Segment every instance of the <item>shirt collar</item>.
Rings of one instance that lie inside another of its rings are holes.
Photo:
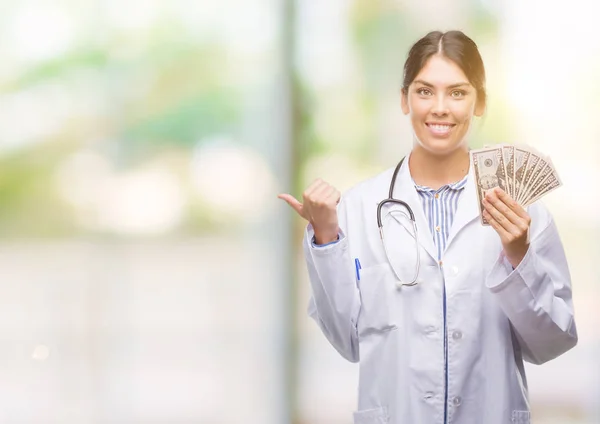
[[[461,190],[465,187],[468,177],[468,173],[464,178],[456,182],[445,185],[436,190],[426,186],[422,186],[418,185],[411,179],[417,191],[424,192],[436,193],[441,192],[446,190],[457,191]]]

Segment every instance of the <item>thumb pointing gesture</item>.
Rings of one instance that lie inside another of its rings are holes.
[[[332,186],[320,179],[316,179],[303,193],[303,203],[301,203],[295,198],[289,194],[281,194],[277,197],[285,201],[303,218],[312,224],[317,242],[327,242],[337,239],[338,235],[338,220],[336,207],[340,200],[341,195],[339,191]]]
[[[277,196],[278,198],[283,200],[287,203],[302,217],[308,220],[310,219],[302,214],[304,209],[302,203],[299,202],[296,198],[289,194],[281,194]]]

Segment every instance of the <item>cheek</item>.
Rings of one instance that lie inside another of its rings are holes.
[[[463,124],[469,125],[474,115],[475,106],[473,102],[468,104],[459,104],[453,109],[453,113],[457,121]]]
[[[426,103],[422,102],[409,102],[409,115],[412,121],[418,121],[422,120],[426,118],[430,109],[430,108]]]

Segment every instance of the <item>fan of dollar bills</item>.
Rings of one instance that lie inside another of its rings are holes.
[[[502,189],[521,205],[525,207],[538,200],[546,194],[563,185],[550,159],[529,146],[497,145],[470,151],[471,159],[474,169],[474,173],[479,204],[480,217],[483,225],[489,225],[482,214],[484,208],[482,203],[486,190],[498,187]]]

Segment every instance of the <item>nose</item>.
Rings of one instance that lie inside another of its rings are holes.
[[[448,114],[449,113],[449,109],[447,105],[447,101],[446,96],[442,95],[438,95],[435,100],[435,102],[433,106],[432,113],[433,114],[437,116],[443,116]]]

